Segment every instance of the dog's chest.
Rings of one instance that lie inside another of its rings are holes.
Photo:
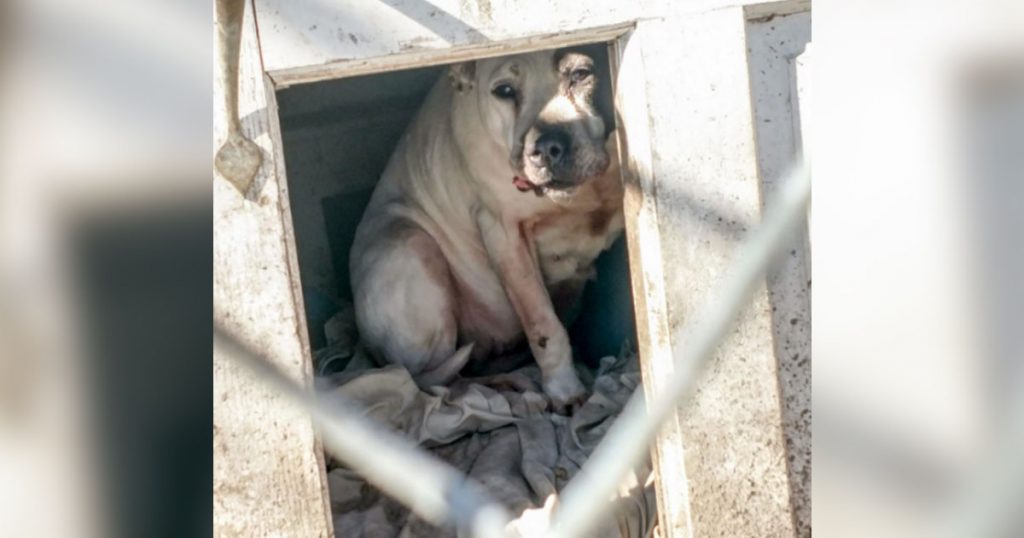
[[[617,189],[597,189],[593,192],[581,193],[581,198],[572,205],[546,215],[537,220],[533,227],[533,236],[538,264],[548,287],[567,281],[582,283],[593,275],[593,264],[598,255],[609,247],[623,229],[623,219],[621,209],[621,191]]]

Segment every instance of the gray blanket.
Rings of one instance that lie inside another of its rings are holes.
[[[342,372],[318,378],[318,388],[325,397],[336,394],[365,407],[367,416],[388,426],[480,483],[518,518],[509,527],[520,536],[532,536],[537,525],[548,517],[559,491],[573,477],[589,456],[640,382],[635,353],[605,357],[596,372],[581,371],[581,377],[592,389],[589,398],[570,418],[548,412],[548,401],[540,387],[537,366],[525,366],[510,373],[471,379],[460,379],[449,386],[420,390],[405,369],[393,366],[376,367],[358,352]],[[328,477],[336,537],[415,537],[456,536],[454,529],[437,529],[417,518],[401,505],[385,496],[338,462],[328,462]],[[614,519],[594,536],[639,538],[653,535],[657,509],[649,464],[622,483]],[[351,345],[351,340],[344,340],[318,354],[319,364],[341,355],[337,350]]]

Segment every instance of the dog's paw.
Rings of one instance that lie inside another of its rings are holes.
[[[551,399],[553,412],[564,415],[570,415],[583,404],[587,396],[586,390],[574,372],[570,370],[563,375],[552,377],[544,381],[543,386],[545,392]]]

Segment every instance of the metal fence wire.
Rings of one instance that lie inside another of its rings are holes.
[[[550,537],[586,537],[612,513],[609,500],[625,476],[644,461],[665,420],[692,396],[701,374],[763,278],[775,255],[787,248],[796,231],[806,222],[811,183],[808,165],[798,163],[787,176],[773,201],[767,205],[763,221],[745,240],[736,261],[702,311],[673,341],[684,343],[675,352],[672,375],[646,403],[643,391],[636,391],[582,469],[564,488],[544,535]],[[262,380],[309,412],[327,451],[387,494],[410,508],[415,514],[436,525],[453,525],[463,537],[504,537],[512,515],[489,496],[484,488],[447,464],[395,434],[363,417],[358,407],[334,399],[325,400],[286,377],[269,359],[245,345],[222,327],[214,325],[214,346],[219,353],[240,363]]]

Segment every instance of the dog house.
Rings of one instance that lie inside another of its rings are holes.
[[[609,353],[634,330],[645,390],[655,395],[679,345],[678,330],[709,299],[745,231],[756,224],[765,197],[776,188],[788,163],[799,155],[804,126],[798,108],[806,102],[810,4],[802,0],[775,2],[612,2],[401,0],[366,1],[256,0],[246,3],[240,59],[239,101],[242,132],[258,145],[263,158],[254,182],[244,193],[214,174],[215,314],[216,320],[274,358],[296,381],[311,382],[314,350],[324,344],[323,323],[336,308],[330,299],[349,297],[347,259],[355,227],[394,145],[444,66],[453,62],[595,43],[610,61],[625,192],[626,236],[599,260],[599,287],[587,291],[599,314],[582,320],[572,334],[591,357]],[[781,260],[725,345],[692,402],[680,407],[652,450],[658,500],[659,529],[663,536],[810,536],[810,317],[809,244],[805,241]],[[215,529],[219,536],[331,536],[333,532],[323,453],[310,419],[214,353]],[[215,116],[215,145],[224,139],[225,123],[221,108]]]

